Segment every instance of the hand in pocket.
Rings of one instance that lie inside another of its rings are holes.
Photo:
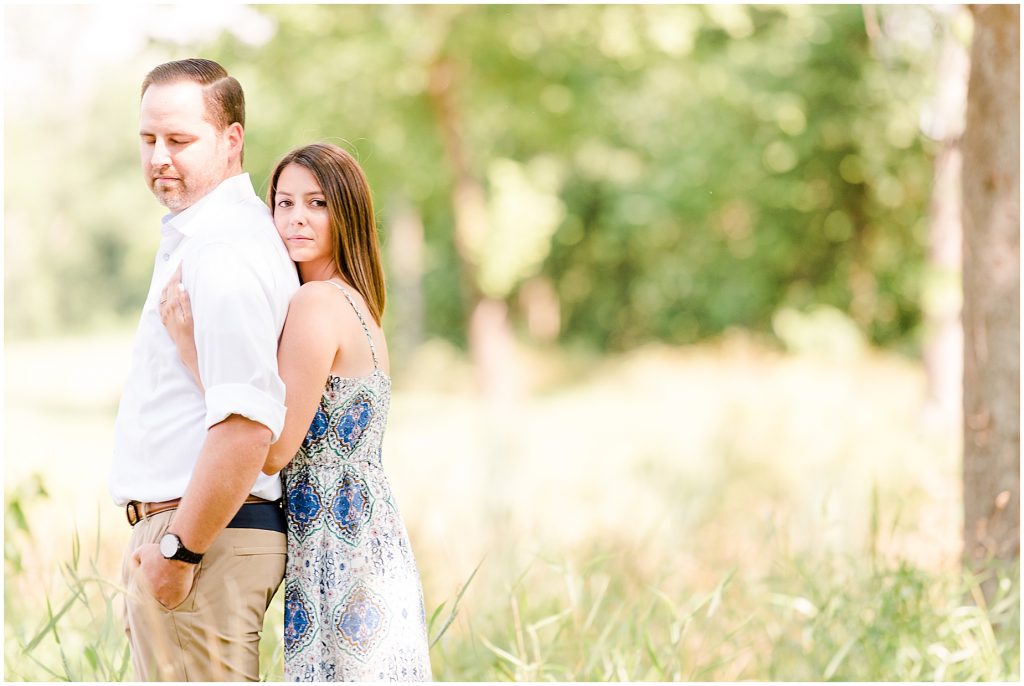
[[[140,574],[138,583],[143,586],[166,609],[173,610],[182,604],[190,593],[196,573],[196,565],[176,560],[169,560],[163,557],[157,544],[146,544],[139,547],[132,555],[133,570]]]

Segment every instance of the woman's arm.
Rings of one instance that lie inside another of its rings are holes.
[[[284,427],[277,442],[271,446],[262,472],[270,476],[281,470],[295,456],[306,436],[319,405],[325,385],[337,353],[340,334],[338,317],[324,315],[333,311],[333,301],[337,296],[334,287],[326,283],[310,282],[302,286],[292,298],[278,349],[279,373],[286,387],[286,414]]]
[[[277,442],[272,444],[262,470],[266,475],[273,475],[282,469],[294,456],[303,442],[315,414],[336,355],[340,332],[337,318],[323,315],[331,310],[331,299],[337,297],[333,287],[324,283],[311,282],[302,286],[292,298],[278,348],[278,369],[286,390],[285,405],[287,409],[285,423]],[[203,386],[199,375],[190,304],[187,293],[179,287],[181,273],[180,266],[161,294],[161,319],[175,343],[183,363],[189,368],[201,390]]]

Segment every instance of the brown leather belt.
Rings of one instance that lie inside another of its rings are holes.
[[[126,506],[126,516],[130,525],[133,526],[139,522],[160,513],[176,509],[180,503],[180,498],[171,500],[159,502],[144,503],[137,501],[130,501]],[[246,498],[243,504],[269,503],[274,501],[270,501],[251,495]]]

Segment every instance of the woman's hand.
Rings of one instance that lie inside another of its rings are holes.
[[[175,344],[182,362],[191,372],[202,391],[203,385],[199,374],[197,354],[194,338],[194,328],[189,297],[181,282],[182,267],[180,265],[161,293],[159,308],[161,320]]]

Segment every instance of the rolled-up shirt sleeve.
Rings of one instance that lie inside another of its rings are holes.
[[[205,389],[206,424],[207,430],[235,413],[264,425],[272,432],[272,442],[276,442],[283,427],[285,412],[285,387],[278,373],[277,346],[281,323],[253,261],[238,255],[236,246],[218,243],[205,245],[190,265],[187,259],[183,271],[183,281],[190,296],[200,376]]]

